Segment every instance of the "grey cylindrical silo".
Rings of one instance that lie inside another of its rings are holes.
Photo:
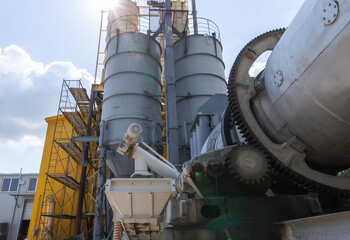
[[[143,141],[152,146],[156,147],[161,145],[162,132],[161,117],[161,66],[160,62],[161,50],[159,43],[147,35],[137,32],[127,32],[116,35],[109,40],[107,47],[107,59],[105,64],[106,74],[106,78],[104,82],[104,94],[102,116],[102,120],[107,121],[107,129],[104,139],[104,144],[113,149],[115,145],[122,141],[123,135],[131,123],[137,123],[141,125],[143,129]],[[114,162],[118,171],[118,177],[127,177],[134,172],[132,159],[124,159],[117,155]]]
[[[190,35],[178,41],[174,44],[174,51],[175,73],[177,101],[177,114],[179,133],[180,161],[183,162],[190,159],[190,152],[189,148],[190,142],[190,137],[189,132],[191,124],[194,121],[198,108],[202,105],[212,96],[216,94],[226,94],[227,90],[224,71],[225,67],[222,58],[222,47],[220,42],[213,37],[201,35]],[[182,128],[186,126],[186,130]]]

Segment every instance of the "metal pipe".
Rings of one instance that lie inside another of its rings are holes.
[[[191,159],[194,157],[193,140],[193,138],[191,135],[190,140],[190,145]]]
[[[138,176],[147,177],[151,177],[152,175],[153,174],[149,173],[148,168],[146,157],[142,154],[136,152],[139,147],[137,146],[135,151],[132,157],[134,158],[135,164],[135,171],[132,175],[131,177],[140,177]]]
[[[77,202],[76,219],[75,228],[74,232],[76,236],[80,234],[80,229],[82,214],[83,202],[85,190],[85,186],[86,174],[88,160],[89,144],[87,143],[83,143],[83,155],[82,168],[81,172],[78,196]],[[86,136],[90,136],[91,134],[91,130],[92,118],[95,95],[93,88],[91,88],[90,101],[88,113],[87,125]]]
[[[192,10],[193,22],[194,34],[197,35],[198,33],[198,27],[197,16],[196,1],[194,0],[190,1],[192,2]]]
[[[113,212],[108,200],[107,199],[106,204],[105,225],[106,233],[110,233],[113,229],[112,224]],[[110,179],[114,177],[112,172],[110,169],[108,170],[107,179]],[[111,239],[109,235],[107,238],[109,240]]]
[[[16,207],[20,208],[19,207],[18,202],[18,195],[20,187],[20,183],[21,179],[22,168],[20,168],[19,179],[17,190],[17,196],[15,196],[15,203],[13,211],[11,223],[8,235],[9,240],[10,238],[10,237],[12,230],[13,223],[16,211]],[[11,181],[11,183],[10,188],[12,184],[12,179]]]
[[[32,236],[36,236],[37,235],[37,231],[35,227],[37,221],[37,217],[40,204],[41,196],[43,195],[39,195],[38,203],[37,205],[35,218],[34,223],[33,229]],[[39,225],[38,228],[39,230]]]
[[[208,116],[199,116],[199,123],[196,127],[197,138],[197,142],[198,154],[200,154],[202,150],[202,148],[211,131],[210,122],[210,117]]]
[[[96,194],[95,216],[94,221],[94,229],[93,240],[100,240],[101,238],[102,227],[103,215],[103,188],[106,181],[106,161],[105,157],[106,153],[106,149],[103,147],[101,147],[100,150],[99,166],[98,175],[98,180]]]
[[[53,233],[54,219],[53,217],[47,217],[46,222],[45,232],[45,236],[44,239],[51,239]],[[55,212],[55,198],[51,194],[49,202],[49,207],[47,211],[48,216],[49,215]]]
[[[95,210],[94,227],[93,240],[100,240],[101,238],[102,227],[103,217],[103,191],[104,185],[106,181],[106,149],[104,145],[104,138],[106,127],[106,122],[102,119],[101,126],[100,135],[99,160],[98,179],[96,193],[96,201]]]
[[[132,157],[135,159],[135,172],[136,174],[138,170],[141,174],[143,173],[147,173],[148,168],[149,168],[155,172],[163,177],[171,178],[173,179],[177,179],[179,172],[175,169],[166,164],[149,153],[137,145],[136,148]]]
[[[162,156],[158,153],[152,148],[147,144],[144,142],[140,142],[148,149],[158,157],[164,162],[167,164],[172,168],[176,170],[177,170],[175,166],[173,165]]]
[[[164,49],[165,85],[165,93],[166,115],[166,121],[167,143],[167,154],[169,161],[173,164],[179,164],[178,139],[177,115],[176,108],[176,96],[175,81],[174,58],[174,54],[172,34],[172,22],[171,1],[167,0],[165,2],[164,25],[163,33],[164,35]]]
[[[96,66],[94,80],[94,84],[96,84],[97,74],[99,62],[100,46],[102,33],[103,19],[105,10],[104,12],[102,9],[101,13],[100,30],[98,44],[97,55]]]
[[[194,132],[192,132],[193,142],[193,146],[190,147],[193,148],[193,152],[194,156],[198,155],[197,139],[197,134],[194,130]]]

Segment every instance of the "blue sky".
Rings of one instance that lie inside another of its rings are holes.
[[[58,1],[46,0],[0,0],[0,106],[2,110],[2,116],[0,120],[0,172],[18,172],[22,166],[24,172],[39,172],[42,151],[46,128],[45,117],[56,114],[61,83],[63,78],[82,78],[85,86],[90,84],[94,74],[99,28],[101,0],[62,0]],[[244,45],[256,36],[273,29],[287,27],[302,4],[304,0],[247,0],[243,1],[233,0],[197,0],[198,15],[212,20],[220,27],[222,43],[224,47],[224,59],[226,66],[226,73],[228,73],[238,53]]]

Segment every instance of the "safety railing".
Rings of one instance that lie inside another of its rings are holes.
[[[198,34],[213,36],[214,33],[219,41],[221,41],[220,31],[217,25],[212,21],[208,19],[200,17],[197,17],[197,24]],[[194,23],[193,18],[189,18],[188,21],[188,35],[193,35],[195,34]]]
[[[147,31],[151,29],[151,23],[149,17],[134,15],[127,15],[120,17],[110,22],[109,23],[107,27],[107,42],[116,34],[117,28],[120,33],[129,32],[133,32],[137,31],[141,33],[147,34],[149,32]]]
[[[159,23],[156,21],[157,19],[148,16],[130,15],[125,15],[114,20],[110,22],[107,27],[107,42],[116,34],[117,28],[120,33],[129,32],[134,32],[136,31],[142,33],[147,34],[150,29],[152,33],[157,29]],[[211,36],[215,35],[216,39],[221,40],[220,31],[217,25],[212,21],[206,18],[198,17],[197,20],[197,34]],[[194,23],[193,18],[188,18],[184,26],[185,29],[176,29],[180,32],[186,31],[188,35],[195,35]],[[156,24],[157,26],[152,26]]]

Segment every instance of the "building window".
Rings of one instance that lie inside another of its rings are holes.
[[[2,185],[1,191],[3,192],[7,191],[6,192],[8,191],[10,186],[11,178],[4,178]]]
[[[35,191],[36,188],[37,178],[30,178],[28,186],[28,190],[27,191],[31,192]]]
[[[13,191],[11,192],[17,191],[19,183],[19,178],[12,178],[11,184],[10,186],[10,190],[8,191]]]

